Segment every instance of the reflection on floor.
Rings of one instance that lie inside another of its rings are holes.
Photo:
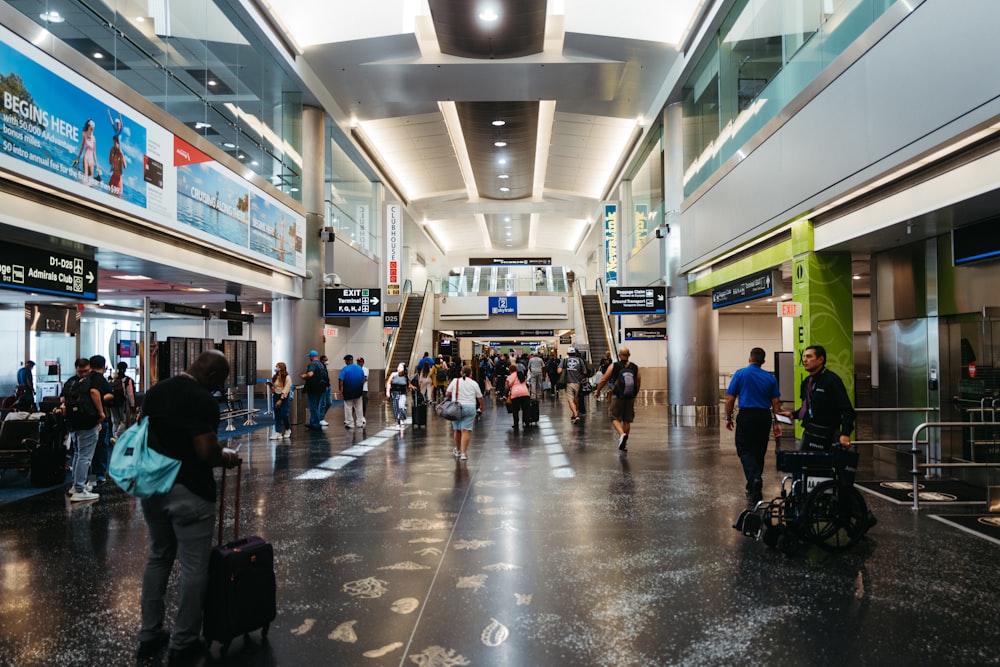
[[[467,463],[453,458],[450,425],[432,415],[427,430],[393,430],[381,404],[370,405],[367,431],[346,430],[333,410],[323,434],[297,429],[292,440],[269,441],[265,430],[241,436],[244,465],[241,533],[262,535],[275,546],[280,611],[265,643],[257,633],[236,640],[223,659],[216,643],[210,663],[241,665],[512,665],[690,665],[995,664],[1000,643],[999,546],[874,496],[865,495],[880,524],[853,551],[836,556],[811,551],[788,558],[740,535],[730,526],[744,503],[742,476],[729,431],[673,426],[663,404],[642,404],[624,457],[599,404],[575,427],[564,404],[543,401],[540,425],[515,432],[505,411],[491,404],[476,427]],[[145,527],[138,504],[121,492],[103,489],[100,501],[70,505],[59,490],[0,507],[0,665],[122,665],[132,663],[139,608],[138,590],[146,551]],[[765,495],[776,493],[780,479],[769,456]]]

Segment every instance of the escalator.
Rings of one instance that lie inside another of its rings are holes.
[[[413,353],[413,347],[423,308],[424,296],[410,293],[407,297],[401,313],[399,327],[396,333],[387,371],[391,372],[395,370],[400,362],[409,364]]]
[[[590,362],[597,364],[611,348],[606,326],[606,319],[601,298],[598,294],[584,294],[580,296],[583,309],[584,319],[590,351]],[[612,350],[613,359],[617,356]]]

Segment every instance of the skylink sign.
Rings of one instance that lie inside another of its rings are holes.
[[[714,289],[712,294],[713,304],[713,310],[760,298],[773,296],[775,288],[780,286],[780,275],[777,271],[768,271],[754,274],[732,282],[724,284]]]

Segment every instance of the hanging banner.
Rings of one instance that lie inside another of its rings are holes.
[[[604,234],[605,256],[605,282],[606,286],[614,286],[618,284],[618,252],[617,229],[617,204],[606,204],[604,210]]]
[[[386,254],[387,276],[387,294],[392,296],[400,294],[401,277],[400,272],[402,240],[401,235],[402,231],[401,204],[387,204],[386,209],[386,230],[387,250]]]

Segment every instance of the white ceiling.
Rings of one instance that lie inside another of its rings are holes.
[[[411,217],[447,252],[470,250],[537,254],[576,250],[598,216],[601,202],[650,118],[658,113],[660,90],[679,54],[677,48],[702,0],[628,0],[612,3],[601,0],[549,0],[546,6],[544,49],[534,55],[505,59],[476,59],[445,55],[439,48],[427,0],[387,0],[365,3],[304,3],[293,0],[269,0],[265,4],[303,50],[302,58],[340,108],[333,112],[374,155],[387,179],[396,185]],[[455,102],[541,102],[533,164],[506,164],[509,171],[533,167],[534,177],[530,196],[506,199],[483,198],[469,161],[466,137],[454,111]],[[455,4],[456,12],[491,5],[502,17],[507,0],[471,0]],[[490,216],[511,217],[509,224],[490,224]]]

